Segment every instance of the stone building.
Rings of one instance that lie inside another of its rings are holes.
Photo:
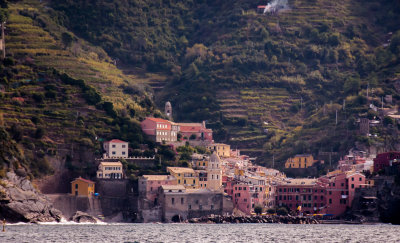
[[[223,158],[230,157],[231,150],[230,149],[230,145],[219,143],[214,143],[207,146],[207,148],[211,151],[215,152],[218,156]]]
[[[299,155],[294,156],[296,157],[290,158],[288,159],[285,164],[285,168],[306,168],[310,167],[316,162],[311,154],[301,154]]]
[[[224,195],[220,192],[215,192],[205,189],[187,189],[181,185],[164,185],[160,187],[160,203],[162,210],[162,221],[167,222],[171,222],[214,214],[215,215],[222,215],[224,211]]]
[[[222,174],[221,161],[218,155],[214,152],[210,157],[210,159],[208,163],[207,172],[207,189],[214,190],[214,191],[221,190],[222,182]]]

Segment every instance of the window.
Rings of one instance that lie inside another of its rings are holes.
[[[117,145],[112,145],[112,148],[115,148],[116,146]]]
[[[354,184],[351,184],[351,188],[354,188]]]
[[[122,155],[125,155],[125,152],[122,152]]]
[[[314,196],[314,200],[317,200],[317,196]]]
[[[323,200],[323,196],[321,196],[320,199]]]
[[[188,209],[191,209],[191,205],[187,206],[190,208]]]
[[[122,148],[125,148],[126,146],[127,145],[122,145]]]
[[[214,205],[211,205],[211,210],[215,209],[214,208]]]
[[[286,200],[286,194],[283,198],[283,200]]]
[[[359,181],[362,181],[362,178],[360,176]]]
[[[286,188],[284,188],[284,192],[286,192]]]
[[[329,195],[332,195],[332,191],[329,191]]]
[[[117,153],[114,151],[111,153],[114,155]]]
[[[174,200],[175,202],[174,198],[171,198],[171,203],[174,204]]]
[[[332,199],[329,199],[329,204],[332,204]]]
[[[333,187],[335,187],[335,183],[332,183]]]
[[[297,194],[296,196],[296,201],[300,200],[299,199],[299,196]]]
[[[352,181],[354,181],[354,177],[352,177]]]
[[[303,195],[303,200],[306,200],[306,195]]]
[[[202,210],[202,205],[199,205],[199,209]]]
[[[243,190],[247,190],[246,186],[245,188],[244,186]]]
[[[184,198],[181,198],[181,204],[184,204]]]
[[[78,184],[75,184],[75,189],[78,189]]]
[[[309,202],[310,200],[311,202],[312,197],[310,194],[308,197]]]

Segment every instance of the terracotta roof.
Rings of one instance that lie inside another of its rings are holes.
[[[105,142],[108,143],[127,143],[127,142],[117,139],[112,139],[112,140]]]
[[[193,173],[193,174],[195,173],[193,169],[192,168],[180,167],[167,167],[167,170],[169,170],[175,173]]]
[[[86,179],[85,179],[81,177],[77,178],[71,182],[71,183],[77,180],[79,180],[83,181],[87,183],[95,184],[96,183],[90,180]]]
[[[170,121],[163,119],[159,118],[147,117],[146,119],[156,122],[170,123]]]
[[[156,181],[161,180],[171,180],[176,178],[170,175],[143,175],[143,179],[144,178],[148,180]]]

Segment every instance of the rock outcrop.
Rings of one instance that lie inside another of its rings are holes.
[[[59,222],[62,217],[60,210],[55,209],[49,199],[44,195],[34,188],[30,181],[23,177],[18,176],[13,172],[8,172],[6,178],[0,180],[0,219],[4,218],[9,222],[30,222],[34,223],[41,222]]]
[[[78,211],[69,219],[72,221],[79,223],[97,223],[97,222],[96,218],[86,213],[79,211]]]

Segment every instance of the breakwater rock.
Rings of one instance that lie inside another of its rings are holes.
[[[61,220],[62,214],[59,210],[55,209],[49,199],[44,195],[34,188],[30,181],[24,177],[19,176],[12,172],[8,172],[6,178],[0,179],[0,219],[5,219],[9,222],[29,222],[33,223],[42,222],[52,222]]]
[[[70,221],[71,220],[78,223],[97,223],[97,222],[96,218],[86,213],[79,211],[78,211],[71,217]]]
[[[186,220],[185,222],[190,223],[214,223],[218,224],[241,223],[271,223],[292,224],[319,224],[320,222],[316,219],[297,216],[289,216],[291,215],[285,216],[270,215],[250,216],[228,216],[213,215],[209,216],[205,216],[200,218],[194,218]]]

